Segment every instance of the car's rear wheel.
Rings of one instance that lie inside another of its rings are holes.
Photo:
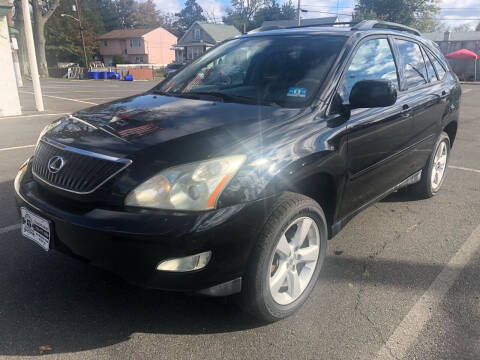
[[[450,153],[450,141],[448,135],[444,132],[442,132],[426,165],[422,172],[422,176],[421,181],[413,186],[413,190],[422,198],[428,198],[437,194],[443,183],[446,175]]]
[[[306,300],[313,289],[317,280],[326,254],[327,232],[327,225],[322,208],[313,200],[302,195],[291,193],[285,193],[276,202],[253,251],[247,272],[244,277],[242,293],[240,295],[241,304],[250,312],[257,317],[266,321],[274,321],[287,317],[297,310]]]

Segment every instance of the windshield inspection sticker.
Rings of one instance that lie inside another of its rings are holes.
[[[306,88],[302,88],[290,87],[288,90],[287,96],[296,97],[306,97],[307,91],[307,89]]]

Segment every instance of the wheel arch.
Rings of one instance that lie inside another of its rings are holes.
[[[453,146],[454,141],[456,137],[458,125],[457,121],[450,121],[443,129],[443,131],[446,132],[449,137],[450,142],[450,146]]]
[[[300,194],[308,197],[319,203],[323,210],[327,221],[329,237],[332,235],[332,227],[335,221],[336,210],[338,202],[337,187],[334,176],[325,171],[321,171],[298,179],[293,179],[289,181],[282,182],[277,191],[288,191]]]

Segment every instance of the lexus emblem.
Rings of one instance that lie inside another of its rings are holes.
[[[48,162],[48,169],[50,173],[56,173],[58,172],[64,167],[65,163],[64,159],[60,156],[53,156]]]

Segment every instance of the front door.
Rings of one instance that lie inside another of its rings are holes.
[[[412,153],[408,150],[413,142],[413,120],[407,97],[400,93],[396,103],[391,107],[352,110],[351,115],[346,124],[348,136],[347,180],[345,186],[343,199],[339,216],[346,217],[365,204],[373,200],[390,189],[410,175],[409,162]],[[357,81],[368,79],[384,79],[391,80],[399,90],[399,77],[390,42],[387,38],[369,38],[359,45],[343,78],[339,92],[344,101],[348,101],[349,92]]]

